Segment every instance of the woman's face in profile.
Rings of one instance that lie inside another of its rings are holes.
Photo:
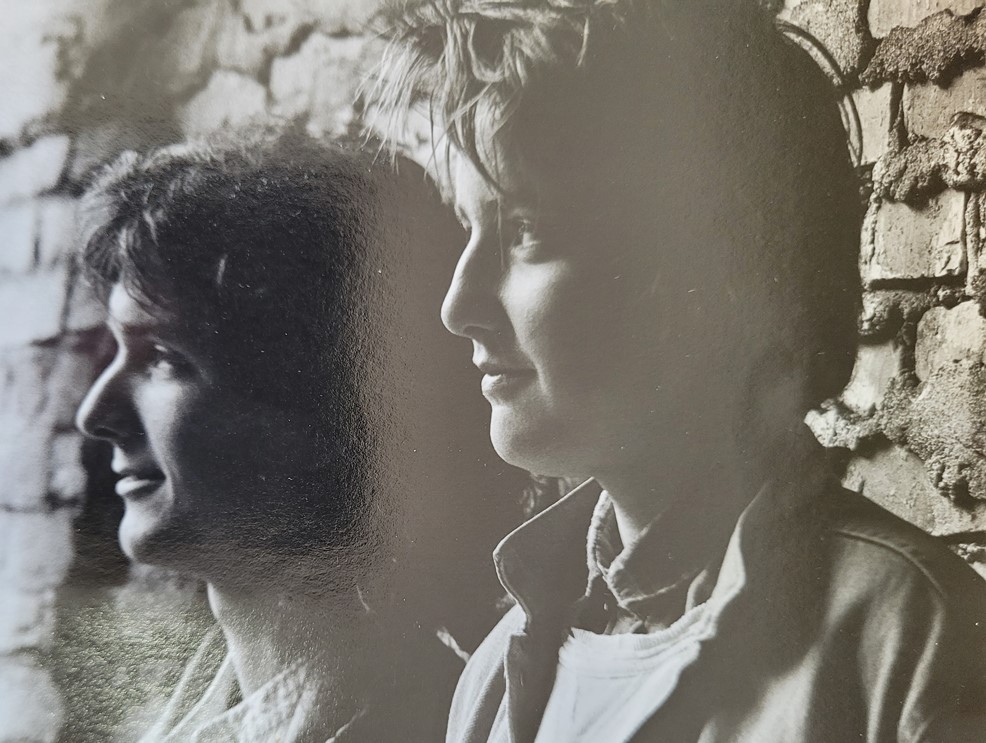
[[[173,314],[147,310],[119,284],[112,289],[108,305],[108,325],[117,344],[116,356],[91,387],[79,410],[77,424],[87,435],[109,441],[113,447],[112,469],[120,477],[115,489],[126,505],[119,536],[123,550],[134,560],[186,571],[212,581],[234,580],[253,549],[262,551],[272,534],[292,530],[291,519],[303,519],[308,512],[299,501],[298,484],[317,464],[314,423],[295,410],[289,411],[238,394],[230,383],[228,362],[219,360],[214,341],[193,332]]]

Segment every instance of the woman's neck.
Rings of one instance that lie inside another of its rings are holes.
[[[596,479],[607,492],[613,503],[616,521],[623,544],[628,545],[636,541],[649,524],[678,502],[684,503],[686,507],[698,508],[708,511],[710,525],[719,518],[730,519],[735,508],[731,505],[748,490],[751,478],[740,458],[721,453],[702,463],[691,463],[684,459],[674,462],[652,460],[620,472],[597,475]]]
[[[633,466],[609,473],[596,474],[596,479],[611,497],[620,534],[624,544],[631,544],[649,524],[676,502],[706,511],[711,535],[715,526],[732,527],[742,510],[768,480],[801,478],[815,469],[819,446],[806,425],[797,421],[782,429],[776,425],[773,431],[750,431],[749,436],[731,435],[726,427],[718,441],[710,437],[701,443],[692,439],[691,445],[684,451],[656,451]]]
[[[358,681],[362,671],[360,662],[370,635],[372,622],[354,590],[351,595],[332,594],[318,597],[276,589],[269,585],[256,589],[209,582],[208,596],[211,609],[225,636],[231,660],[243,697],[248,696],[300,661],[306,662],[308,679],[320,685],[326,699],[338,700],[340,707],[349,706],[361,685]]]

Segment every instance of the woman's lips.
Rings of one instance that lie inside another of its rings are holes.
[[[163,474],[134,474],[124,475],[121,479],[117,481],[115,488],[117,494],[124,498],[139,498],[149,496],[159,488],[165,479]]]
[[[514,370],[491,370],[485,373],[482,380],[482,391],[484,396],[491,400],[502,400],[518,392],[535,378],[534,370],[522,369]]]

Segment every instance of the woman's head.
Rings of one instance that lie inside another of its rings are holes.
[[[396,137],[401,119],[422,102],[431,109],[448,152],[450,192],[472,234],[446,300],[445,320],[451,331],[472,339],[479,364],[491,370],[487,393],[493,406],[492,433],[502,455],[515,464],[551,474],[602,474],[605,467],[623,469],[689,434],[693,453],[707,448],[703,434],[749,440],[750,423],[786,430],[808,407],[841,390],[852,366],[857,299],[858,198],[831,86],[802,50],[790,44],[753,0],[594,0],[543,4],[466,0],[428,0],[400,6],[373,103]],[[786,380],[783,411],[762,400]]]
[[[395,491],[412,489],[415,456],[431,456],[448,431],[431,433],[422,402],[437,405],[443,390],[454,407],[454,372],[441,367],[437,311],[447,271],[441,259],[427,263],[416,259],[444,241],[455,242],[420,171],[403,162],[400,176],[356,151],[291,133],[238,135],[236,141],[174,145],[143,155],[126,153],[102,172],[87,194],[88,235],[81,253],[82,267],[106,302],[117,354],[93,386],[78,415],[81,429],[113,444],[119,492],[127,504],[120,537],[126,552],[139,560],[194,572],[210,580],[253,580],[272,571],[313,570],[307,577],[320,587],[347,586],[392,557],[405,505]]]

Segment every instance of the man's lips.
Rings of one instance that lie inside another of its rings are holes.
[[[145,470],[139,471],[125,470],[118,473],[122,476],[117,482],[115,488],[117,495],[126,498],[134,498],[149,495],[158,489],[165,479],[164,474],[158,470]]]

